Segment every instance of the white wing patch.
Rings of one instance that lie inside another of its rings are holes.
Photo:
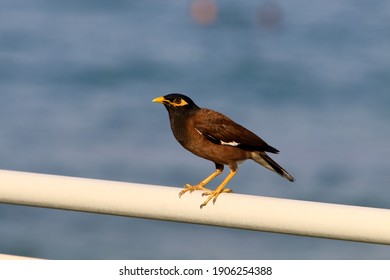
[[[220,141],[222,145],[235,146],[239,146],[237,145],[241,144],[234,141],[230,142],[225,142],[221,140]]]
[[[201,135],[203,135],[203,133],[196,128],[194,129]]]
[[[211,136],[207,136],[206,134],[206,137],[210,140],[215,143],[219,143],[218,142],[222,145],[230,146],[234,146],[234,147],[239,145],[241,144],[234,141],[229,142],[225,142],[221,140],[215,138]],[[203,135],[203,133],[196,128],[194,129],[201,135]]]

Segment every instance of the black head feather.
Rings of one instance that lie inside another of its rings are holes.
[[[178,108],[182,107],[182,109],[197,109],[199,108],[194,102],[192,99],[185,95],[177,93],[170,93],[172,94],[165,95],[164,98],[167,101],[163,103],[165,104],[164,105],[176,108]]]

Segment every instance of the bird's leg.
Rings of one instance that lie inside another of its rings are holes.
[[[208,195],[208,197],[200,206],[201,210],[204,206],[206,206],[208,202],[212,199],[213,199],[213,203],[215,203],[217,198],[221,192],[232,192],[232,190],[224,187],[228,184],[228,183],[236,174],[238,169],[236,164],[232,165],[230,165],[230,172],[229,174],[217,188],[213,191],[207,191],[201,195],[204,196]]]
[[[207,184],[212,180],[223,172],[224,166],[221,164],[217,164],[216,162],[215,167],[216,165],[216,169],[213,173],[203,180],[198,184],[193,186],[189,184],[186,184],[184,189],[179,193],[179,197],[180,197],[189,190],[191,194],[194,190],[196,190],[211,191],[203,186],[205,186]]]

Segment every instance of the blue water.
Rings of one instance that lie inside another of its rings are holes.
[[[190,15],[191,1],[43,1],[3,0],[0,4],[0,168],[5,169],[174,186],[197,182],[213,171],[213,165],[188,153],[175,142],[171,134],[166,111],[162,106],[151,102],[152,98],[172,92],[187,93],[199,105],[221,111],[252,130],[282,152],[273,158],[295,176],[296,182],[292,184],[252,162],[244,163],[230,185],[238,193],[386,208],[390,208],[390,112],[390,1],[365,1],[218,1],[217,18],[209,25],[198,24]],[[0,253],[15,254],[56,259],[350,259],[390,259],[390,247],[384,246],[184,224],[6,205],[0,205]],[[270,9],[277,14],[276,21],[266,24],[259,17]]]

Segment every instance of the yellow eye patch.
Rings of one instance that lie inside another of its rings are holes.
[[[184,99],[180,98],[176,98],[172,101],[170,101],[170,104],[176,107],[188,105],[188,104]]]
[[[183,99],[179,97],[177,97],[173,99],[168,99],[162,96],[157,98],[156,98],[152,101],[155,102],[160,103],[176,107],[184,106],[189,104],[188,102]]]

